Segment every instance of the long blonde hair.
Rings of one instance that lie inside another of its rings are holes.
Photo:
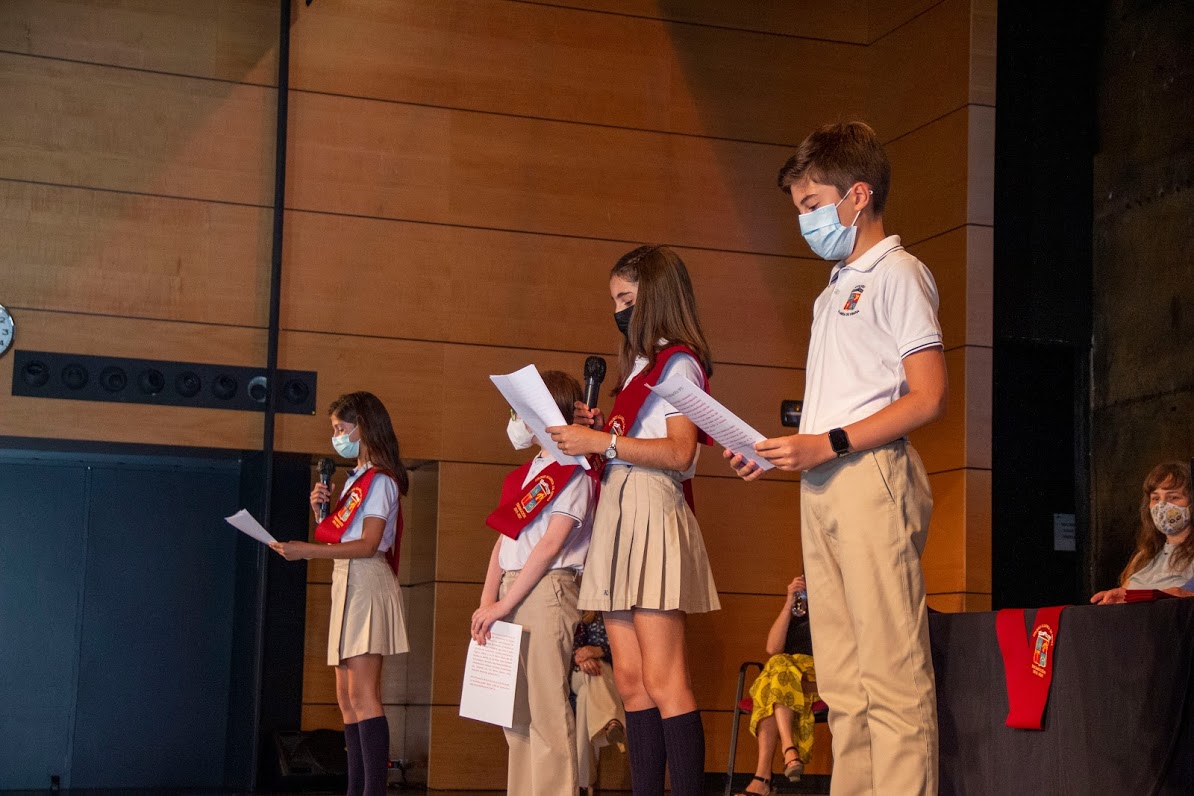
[[[1189,499],[1191,491],[1191,473],[1189,464],[1182,462],[1165,462],[1155,466],[1144,479],[1139,513],[1140,525],[1137,535],[1135,549],[1120,577],[1121,586],[1126,585],[1131,576],[1144,568],[1155,558],[1166,542],[1166,536],[1157,529],[1152,519],[1150,503],[1152,492],[1159,488],[1182,490]],[[1173,551],[1170,569],[1179,572],[1187,567],[1194,558],[1194,533],[1192,533]]]
[[[611,271],[610,278],[618,277],[637,285],[637,293],[627,335],[619,354],[619,374],[613,394],[620,392],[621,386],[633,370],[636,358],[641,356],[648,360],[647,371],[654,366],[661,338],[670,345],[681,344],[691,347],[708,377],[713,371],[711,353],[699,321],[694,291],[686,268],[680,257],[670,248],[660,245],[647,245],[636,248],[621,257]]]

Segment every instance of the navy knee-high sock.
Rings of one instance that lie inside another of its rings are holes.
[[[671,793],[675,796],[700,796],[703,790],[704,779],[705,745],[704,733],[699,711],[692,711],[662,720],[668,767],[671,779]]]
[[[387,718],[383,715],[359,722],[359,727],[363,767],[363,796],[384,796],[387,790],[389,751],[389,730]]]
[[[663,796],[667,755],[664,737],[663,721],[657,708],[637,711],[626,711],[626,730],[633,791],[634,796]]]
[[[350,724],[345,723],[345,737],[347,756],[347,785],[346,796],[362,796],[363,788],[362,756],[359,729],[359,725],[355,723]]]

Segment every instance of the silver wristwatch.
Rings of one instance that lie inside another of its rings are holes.
[[[617,457],[617,440],[618,438],[616,434],[611,434],[610,444],[604,452],[604,458],[608,461]]]

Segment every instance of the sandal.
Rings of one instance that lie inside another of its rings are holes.
[[[795,783],[801,779],[803,772],[803,763],[800,759],[799,754],[799,750],[794,746],[790,746],[784,749],[785,768],[784,773],[785,777],[791,782]],[[789,763],[787,759],[787,754],[790,750],[795,753],[795,760]]]
[[[733,796],[770,796],[772,790],[771,781],[755,775],[743,791],[738,792]],[[766,790],[761,792],[749,789],[754,785],[754,781],[762,782]]]

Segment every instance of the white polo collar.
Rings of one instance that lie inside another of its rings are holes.
[[[853,263],[847,264],[844,260],[837,263],[830,274],[830,284],[836,280],[841,270],[848,269],[861,273],[870,272],[885,258],[893,252],[902,249],[900,235],[890,235],[880,241],[865,252]]]

